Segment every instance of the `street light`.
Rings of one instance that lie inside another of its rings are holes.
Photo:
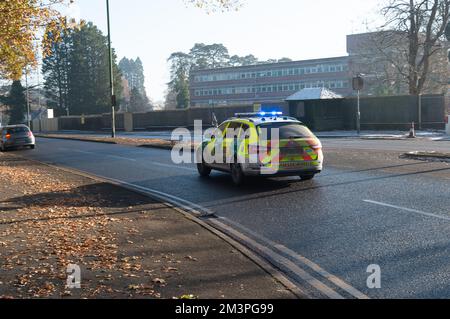
[[[26,68],[25,71],[26,90],[26,97],[27,115],[27,123],[29,128],[31,128],[31,124],[30,107],[29,95],[28,80],[28,68]]]
[[[111,134],[112,138],[115,138],[116,134],[115,119],[115,112],[116,100],[114,88],[114,84],[113,63],[113,58],[111,42],[110,20],[109,5],[109,0],[106,0],[107,14],[107,18],[108,38],[109,60],[109,65],[110,83],[111,109],[111,125],[112,129]]]
[[[417,112],[418,114],[419,130],[422,130],[422,94],[423,93],[419,92],[419,87],[421,78],[419,76],[417,79],[416,88],[417,86],[418,100],[418,108]]]
[[[353,78],[353,89],[358,92],[357,93],[357,111],[356,118],[357,116],[356,123],[358,135],[360,135],[361,131],[361,116],[360,97],[360,93],[361,91],[364,87],[364,80],[363,78],[364,74],[358,74],[357,76]]]

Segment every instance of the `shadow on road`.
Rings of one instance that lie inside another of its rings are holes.
[[[116,193],[118,188],[107,183],[97,183],[82,186],[65,191],[50,192],[27,195],[10,199],[0,202],[0,204],[7,204],[14,205],[18,207],[52,207],[56,206],[77,207],[114,207],[121,208],[128,207],[135,203],[131,203],[122,198],[116,201],[99,195],[99,191],[109,190],[109,194]],[[0,211],[6,211],[5,207],[0,207]],[[145,204],[145,198],[144,197],[140,204]],[[152,202],[149,198],[148,203]]]

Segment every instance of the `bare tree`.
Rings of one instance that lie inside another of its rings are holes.
[[[449,21],[450,13],[450,0],[389,0],[389,3],[381,10],[386,18],[386,22],[382,29],[387,29],[394,30],[403,34],[407,42],[404,47],[398,45],[397,56],[404,56],[401,63],[394,60],[390,61],[395,66],[397,70],[407,81],[410,94],[418,95],[422,93],[432,73],[434,63],[442,62],[442,55],[446,50],[444,37],[446,27]],[[442,67],[448,71],[447,64],[441,64]],[[389,43],[389,47],[393,47],[393,43]]]

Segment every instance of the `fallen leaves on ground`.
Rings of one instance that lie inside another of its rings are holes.
[[[143,283],[132,283],[119,289],[112,287],[115,278],[127,278],[138,282],[141,277],[152,276],[153,271],[144,270],[141,264],[141,257],[135,256],[119,257],[119,245],[116,233],[112,231],[112,224],[127,221],[125,217],[111,218],[104,209],[108,204],[101,194],[87,191],[75,183],[62,180],[47,170],[31,165],[17,165],[21,161],[1,156],[0,161],[1,191],[7,189],[10,193],[15,190],[15,197],[0,202],[0,272],[2,272],[2,285],[9,289],[7,294],[2,294],[0,289],[0,298],[24,298],[71,297],[79,292],[65,288],[67,277],[66,269],[69,264],[81,265],[83,273],[82,290],[80,297],[92,298],[96,296],[115,295],[132,297],[137,295],[155,298],[159,298],[160,294],[155,291],[155,286],[160,287],[166,285],[165,279],[158,278],[152,279],[147,278]],[[131,226],[127,233],[138,236],[139,230]],[[176,268],[168,267],[163,271],[175,273]]]

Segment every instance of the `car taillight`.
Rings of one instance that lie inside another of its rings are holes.
[[[28,137],[33,137],[33,134],[30,130],[28,133]]]
[[[5,136],[8,141],[11,137],[11,134],[6,134],[6,136]]]
[[[315,144],[317,145],[313,145],[310,147],[316,151],[318,151],[322,150],[322,145],[320,144]]]

